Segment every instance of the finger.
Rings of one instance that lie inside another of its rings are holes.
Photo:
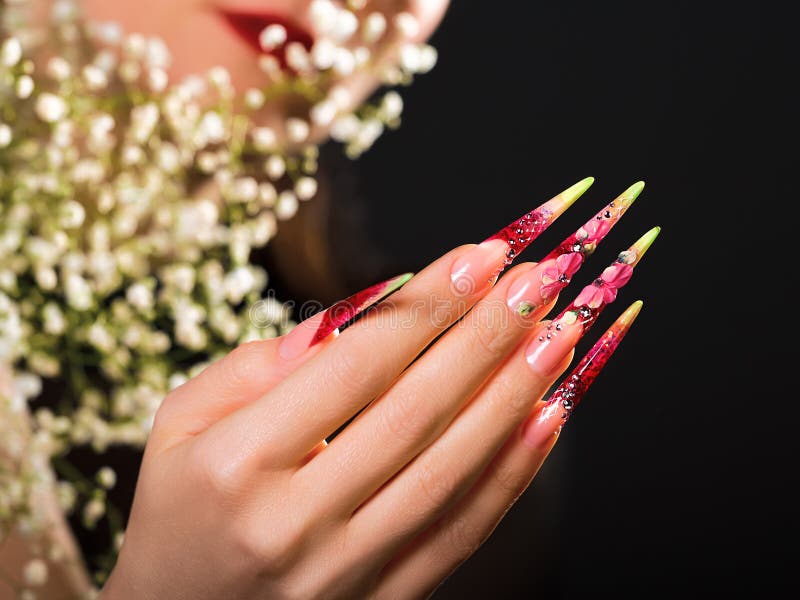
[[[549,254],[546,261],[537,266],[522,265],[508,274],[494,290],[477,304],[463,320],[427,351],[424,357],[409,368],[384,396],[370,406],[332,442],[328,450],[296,475],[298,479],[313,482],[328,506],[337,506],[348,515],[436,438],[452,420],[462,406],[548,311],[558,294],[633,202],[643,186],[637,184],[618,197]],[[446,386],[442,385],[442,372],[452,372]],[[354,463],[362,465],[357,469],[351,468]]]
[[[527,488],[554,446],[567,419],[617,348],[639,313],[642,303],[638,301],[628,309],[600,339],[547,401],[540,404],[528,421],[518,427],[480,477],[477,483],[455,507],[404,549],[383,570],[374,598],[426,597],[451,573],[477,550],[490,535],[507,511]]]
[[[345,299],[303,321],[288,334],[280,338],[247,343],[240,346],[225,357],[212,364],[201,373],[172,392],[165,400],[158,414],[160,439],[169,437],[172,442],[201,433],[227,415],[256,400],[305,362],[314,356],[333,340],[340,327],[399,288],[411,278],[411,273],[378,284]]]
[[[244,408],[219,425],[216,434],[235,440],[245,436],[267,456],[272,464],[295,465],[317,443],[328,436],[385,389],[424,349],[438,335],[458,319],[491,288],[500,270],[573,203],[589,185],[583,181],[525,216],[480,245],[458,248],[433,263],[416,276],[385,305],[387,310],[374,312],[346,331],[332,344],[257,402]]]
[[[582,335],[586,333],[596,317],[589,321],[564,318],[584,306],[576,300],[558,319],[541,327],[522,353],[516,353],[492,378],[470,404],[447,429],[445,433],[376,494],[354,515],[350,525],[357,540],[359,531],[366,531],[391,518],[397,522],[395,539],[385,536],[368,551],[380,553],[384,547],[391,552],[393,545],[401,544],[438,517],[480,474],[508,436],[530,410],[533,404],[548,388],[565,359]],[[656,237],[649,234],[622,255],[631,257],[631,263],[636,264]],[[620,288],[629,281],[631,273],[626,271],[610,281]],[[616,298],[616,292],[601,305],[593,307],[593,312],[601,309]],[[609,277],[607,268],[603,275]]]

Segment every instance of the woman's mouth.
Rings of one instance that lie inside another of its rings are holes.
[[[223,10],[219,12],[235,32],[258,53],[271,55],[279,60],[282,68],[287,68],[286,55],[286,48],[293,43],[300,43],[307,51],[312,48],[314,40],[311,34],[296,23],[288,19],[274,14]],[[261,34],[269,26],[278,26],[278,32],[282,27],[285,32],[285,40],[280,42],[283,35],[279,35],[275,41],[280,43],[263,45]]]

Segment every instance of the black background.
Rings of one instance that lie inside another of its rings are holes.
[[[789,165],[797,160],[790,126],[796,101],[788,95],[798,71],[788,33],[790,18],[763,3],[466,2],[456,0],[433,42],[440,52],[440,65],[406,92],[405,124],[357,163],[359,194],[336,199],[342,215],[360,213],[365,256],[351,260],[351,290],[405,270],[417,269],[455,245],[481,240],[524,212],[587,175],[596,176],[597,184],[522,257],[534,261],[613,197],[639,178],[648,182],[644,193],[571,288],[575,292],[650,226],[662,225],[662,235],[582,350],[633,300],[643,297],[646,306],[635,328],[572,421],[543,473],[475,557],[442,586],[438,598],[508,597],[583,598],[606,592],[652,596],[708,591],[756,595],[785,582],[798,527],[788,498],[797,470],[790,444],[797,428],[791,409],[797,398],[792,376],[795,267],[796,237]]]

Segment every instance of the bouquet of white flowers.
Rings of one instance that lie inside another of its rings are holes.
[[[275,233],[278,221],[292,217],[301,202],[316,194],[317,147],[308,140],[313,125],[328,126],[353,157],[367,149],[387,126],[397,126],[403,104],[395,91],[355,111],[342,112],[344,91],[332,84],[340,61],[329,64],[323,52],[350,52],[325,39],[326,48],[286,54],[296,63],[294,78],[277,74],[271,57],[262,57],[266,86],[236,96],[226,71],[219,68],[171,85],[166,74],[170,56],[162,41],[138,35],[125,36],[117,25],[84,23],[72,2],[56,1],[48,26],[36,29],[20,20],[20,1],[2,4],[0,38],[0,361],[7,369],[5,386],[0,388],[0,542],[14,530],[37,537],[50,525],[34,498],[54,488],[64,511],[80,510],[85,527],[92,527],[107,514],[106,492],[115,484],[115,473],[106,467],[78,482],[69,468],[54,477],[49,466],[76,446],[90,446],[99,454],[115,443],[143,447],[163,395],[240,342],[281,335],[291,325],[287,308],[265,292],[268,274],[250,261],[251,250],[265,245]],[[291,118],[285,124],[289,144],[282,146],[274,130],[256,123],[256,115],[274,96],[291,93],[307,99],[308,119]],[[400,61],[383,69],[385,81],[407,84],[414,72],[430,70],[436,54],[428,45],[400,45]],[[29,409],[42,392],[42,379],[57,383],[59,401]],[[44,562],[28,564],[26,575],[31,586],[41,579]],[[59,558],[58,549],[42,545],[40,553],[50,561]],[[111,523],[113,545],[120,543],[121,525]],[[354,64],[369,69],[369,57],[353,55]],[[376,16],[363,35],[379,35]],[[330,2],[322,1],[318,13],[329,18]],[[274,30],[264,37],[264,44],[278,43]]]

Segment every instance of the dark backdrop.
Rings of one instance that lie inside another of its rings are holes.
[[[608,310],[583,350],[630,301],[643,297],[646,306],[630,337],[571,422],[546,469],[477,555],[441,588],[440,598],[504,597],[587,598],[602,592],[651,596],[712,590],[756,595],[783,581],[797,530],[788,495],[797,470],[788,441],[795,436],[794,401],[790,337],[795,301],[789,294],[796,271],[789,163],[797,160],[789,128],[795,104],[788,91],[798,73],[787,31],[792,21],[765,3],[633,2],[483,2],[456,0],[434,42],[440,51],[440,66],[405,93],[407,109],[402,129],[386,137],[356,165],[359,192],[336,197],[338,229],[353,291],[384,276],[420,267],[454,245],[482,240],[501,226],[586,175],[596,176],[596,186],[523,257],[534,260],[636,179],[648,180],[645,192],[572,287],[576,291],[650,226],[660,224],[664,231],[614,308]],[[354,235],[369,240],[360,257],[350,254]]]

